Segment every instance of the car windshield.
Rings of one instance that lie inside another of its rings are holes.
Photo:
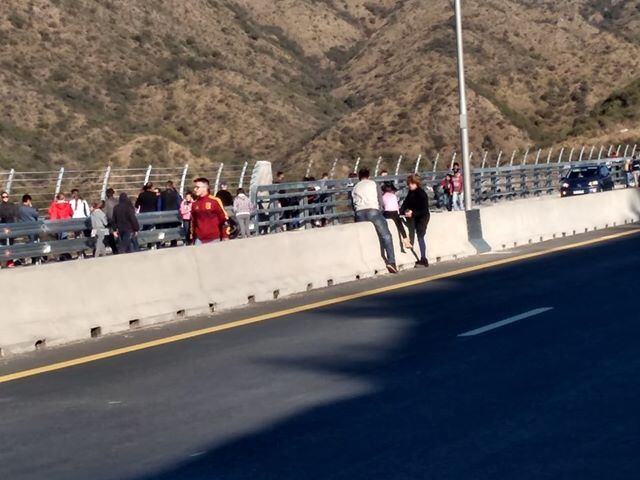
[[[574,179],[589,178],[596,177],[598,172],[597,167],[590,167],[592,168],[572,169],[567,176],[568,179]]]

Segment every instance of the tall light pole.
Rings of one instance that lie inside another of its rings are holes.
[[[471,188],[472,176],[469,154],[468,121],[467,111],[465,78],[463,45],[462,26],[461,0],[454,0],[456,23],[457,53],[459,87],[460,109],[460,130],[464,180],[464,198],[465,210],[471,210],[472,206]]]

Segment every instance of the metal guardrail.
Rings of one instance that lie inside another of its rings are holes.
[[[143,185],[150,182],[162,189],[167,181],[173,181],[181,195],[190,187],[189,181],[196,176],[207,176],[212,183],[212,188],[216,192],[220,184],[225,183],[232,189],[247,185],[251,174],[248,161],[237,164],[214,163],[202,170],[191,171],[188,164],[180,167],[159,167],[151,165],[138,168],[117,168],[109,166],[98,170],[73,170],[62,168],[52,171],[19,172],[14,170],[0,171],[0,190],[5,190],[18,197],[27,193],[32,196],[34,206],[39,209],[47,208],[57,193],[70,191],[75,188],[79,189],[82,196],[90,201],[105,199],[107,188],[112,188],[119,193],[123,192],[132,197],[137,196]]]
[[[284,183],[257,187],[253,198],[258,206],[257,225],[261,234],[274,233],[290,229],[307,228],[353,221],[354,216],[351,204],[350,192],[358,179],[343,179]],[[608,164],[616,185],[625,185],[625,176],[623,170],[624,158],[590,161],[524,165],[495,168],[475,169],[472,174],[472,187],[474,205],[559,193],[559,181],[563,173],[572,167]],[[449,171],[422,171],[421,175],[424,186],[436,211],[443,210],[442,199],[439,194],[440,183]],[[401,202],[406,195],[406,175],[388,175],[374,178],[377,183],[392,182],[397,189]]]
[[[23,222],[0,225],[0,261],[15,260],[29,258],[77,254],[81,257],[84,252],[91,251],[95,248],[95,239],[85,234],[91,230],[91,218],[81,219],[57,220],[42,220],[35,222]],[[141,229],[136,238],[140,246],[148,246],[166,242],[186,239],[181,225],[182,221],[178,211],[140,213],[137,216]]]
[[[354,217],[351,200],[351,192],[357,179],[345,179],[287,183],[257,186],[252,192],[252,197],[258,208],[253,218],[253,230],[259,234],[270,234],[292,229],[310,228],[352,222]],[[623,169],[625,158],[591,161],[538,164],[474,169],[473,174],[473,192],[475,205],[558,193],[561,174],[571,167],[608,164],[616,185],[625,185],[626,181]],[[4,224],[0,226],[0,252],[0,261],[68,254],[80,254],[93,249],[95,240],[86,234],[91,228],[90,219],[72,219],[60,221],[45,221]],[[185,239],[178,211],[145,213],[137,215],[142,228],[137,237],[139,244],[143,246]],[[436,212],[443,209],[438,186],[448,171],[423,171],[421,176]],[[374,178],[377,183],[393,182],[402,201],[406,193],[406,175],[393,175]]]

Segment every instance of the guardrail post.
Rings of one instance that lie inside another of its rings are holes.
[[[401,163],[403,159],[403,155],[400,155],[397,161],[395,172],[395,175],[398,176],[400,171]]]
[[[621,144],[617,146],[616,153],[616,157],[619,157],[620,155],[620,151],[622,146]]]
[[[414,170],[414,173],[417,174],[419,173],[420,164],[422,155],[420,153],[417,158]]]
[[[527,159],[530,150],[531,149],[527,148],[524,154],[523,159],[522,165],[526,165]]]
[[[185,164],[185,165],[182,172],[180,184],[180,195],[184,197],[184,191],[186,182],[186,178],[188,173],[189,168],[189,164]]]
[[[513,161],[514,163],[515,156],[517,152],[517,149],[512,152],[512,156],[511,156],[509,165],[512,166],[513,166]]]
[[[562,157],[565,149],[566,148],[562,147],[558,158],[558,162],[556,163],[561,163],[562,161]]]
[[[501,151],[500,149],[497,159],[496,164],[496,168],[500,168],[500,164],[503,153],[502,149]]]
[[[634,144],[631,154],[632,158],[634,156],[636,151],[637,145],[638,144]]]
[[[357,157],[354,167],[353,173],[357,173],[358,171],[361,159],[361,157]]]
[[[583,159],[584,152],[585,150],[585,146],[582,146],[579,157],[578,162],[581,162]]]
[[[496,169],[491,172],[491,179],[490,177],[491,185],[491,198],[492,202],[497,200],[498,190],[498,185],[499,179],[498,174],[498,170]]]
[[[310,159],[308,163],[305,175],[305,177],[309,177],[311,173],[311,169],[313,164],[313,159]]]
[[[608,150],[607,153],[607,157],[609,158],[611,157],[611,153],[613,149],[613,145],[610,145]]]
[[[149,183],[152,170],[152,165],[148,165],[145,175],[145,177],[143,185],[145,185],[148,183]]]
[[[552,156],[553,148],[550,148],[548,154],[547,158],[547,162],[545,163],[550,164],[551,156]]]
[[[12,168],[9,173],[5,187],[5,191],[9,194],[11,193],[11,189],[13,181],[15,174],[15,169]]]
[[[601,146],[599,150],[598,157],[597,159],[599,160],[601,159],[604,148],[604,146]]]
[[[595,148],[595,144],[593,147],[592,145],[589,155],[588,160],[591,161],[592,159]]]
[[[485,151],[483,156],[482,165],[481,163],[481,168],[484,169],[486,165],[487,155],[488,157],[488,151]]]
[[[242,168],[239,179],[238,184],[238,188],[243,188],[245,175],[246,175],[246,171],[248,167],[248,161],[245,161]]]
[[[575,149],[573,148],[571,148],[569,157],[568,162],[570,163],[572,162],[573,154]]]
[[[629,145],[627,145],[629,144],[625,145],[625,149],[624,151],[623,158],[626,158],[627,156],[628,151],[629,149]]]
[[[334,158],[334,160],[331,169],[330,168],[329,178],[332,179],[334,178],[336,169],[337,168],[338,158]]]
[[[214,190],[212,193],[215,195],[218,191],[221,178],[222,170],[223,172],[224,163],[220,163],[216,177],[214,185]]]
[[[111,170],[111,165],[108,165],[105,171],[100,196],[101,200],[105,200],[106,198],[106,189],[107,191]]]
[[[432,181],[435,180],[435,179],[440,153],[438,152],[434,161],[432,172]]]
[[[541,154],[542,149],[539,149],[537,152],[536,156],[535,165],[538,165],[539,163],[539,161]]]
[[[62,183],[64,175],[64,167],[61,167],[59,172],[58,175],[55,188],[54,196],[60,193],[62,187]]]
[[[374,171],[374,177],[377,177],[378,175],[380,165],[382,160],[382,156],[379,156],[376,163]]]
[[[457,156],[457,152],[455,151],[454,151],[452,156],[451,163],[449,169],[450,170],[452,170]]]

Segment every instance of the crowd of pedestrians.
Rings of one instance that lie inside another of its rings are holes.
[[[201,177],[194,180],[192,189],[180,195],[173,182],[167,181],[162,190],[147,182],[135,198],[108,187],[104,200],[91,202],[83,198],[78,189],[73,189],[68,197],[60,191],[50,205],[47,212],[49,220],[90,219],[90,229],[75,234],[91,238],[95,257],[109,253],[120,254],[134,252],[140,249],[138,235],[140,230],[182,228],[184,243],[188,245],[248,237],[258,232],[257,224],[262,221],[260,200],[257,209],[242,187],[232,194],[227,184],[222,183],[215,195],[211,193],[209,179]],[[402,202],[395,181],[384,181],[379,184],[372,180],[368,169],[364,168],[349,177],[351,189],[348,195],[354,210],[355,222],[372,222],[379,237],[382,255],[390,272],[397,273],[395,249],[387,220],[392,220],[398,232],[401,252],[412,251],[416,258],[416,267],[428,267],[426,237],[430,216],[428,196],[419,175],[409,175],[406,181],[406,195]],[[306,216],[302,219],[296,209],[301,208],[298,197],[290,199],[283,196],[288,190],[282,189],[276,208],[282,211],[283,229],[293,229],[300,226],[310,215],[314,227],[326,226],[327,222],[323,217],[329,207],[324,205],[331,197],[331,186],[326,186],[329,175],[325,173],[318,182],[312,177],[303,178],[310,186],[304,190]],[[0,223],[35,222],[40,218],[29,195],[24,195],[20,207],[9,202],[9,195],[5,192],[0,203]],[[459,164],[455,163],[452,170],[441,183],[444,205],[449,210],[462,210],[464,202],[463,176]],[[137,214],[178,211],[180,223],[156,224],[148,221],[140,222]],[[158,237],[150,247],[164,247],[163,236]],[[278,172],[274,183],[285,183],[284,172]],[[59,233],[57,239],[67,239],[71,234]],[[28,242],[38,242],[37,236],[29,236]],[[171,246],[177,245],[177,240],[172,239]],[[257,217],[258,222],[252,224],[252,219]],[[387,172],[383,170],[381,176],[388,176]],[[413,250],[417,242],[418,254]]]
[[[186,245],[228,240],[232,237],[244,238],[252,236],[251,218],[255,211],[255,207],[243,189],[238,189],[235,196],[228,190],[227,184],[222,184],[216,195],[211,194],[209,180],[201,176],[194,181],[192,190],[186,192],[183,198],[170,180],[166,183],[164,189],[160,190],[151,183],[145,184],[136,198],[132,199],[124,192],[118,193],[112,188],[107,188],[104,200],[91,202],[82,197],[79,190],[74,188],[69,197],[63,192],[58,193],[48,207],[45,218],[54,221],[78,219],[89,219],[90,228],[76,233],[75,237],[85,237],[91,240],[94,256],[99,257],[108,253],[119,254],[134,252],[140,249],[138,235],[141,230],[153,229],[182,228]],[[38,222],[41,218],[37,209],[33,207],[31,195],[23,195],[21,206],[11,202],[9,193],[3,191],[0,196],[0,223]],[[181,223],[141,225],[137,213],[178,211]],[[69,233],[54,234],[54,240],[63,240],[71,237]],[[30,243],[39,242],[39,235],[30,235],[24,240]],[[10,267],[15,266],[15,260],[7,260],[3,266]],[[70,254],[59,255],[59,261],[71,258]],[[5,244],[12,245],[15,241],[9,238]],[[49,260],[45,256],[32,261]],[[177,240],[172,240],[171,246],[177,245]],[[164,246],[161,241],[154,246]]]

